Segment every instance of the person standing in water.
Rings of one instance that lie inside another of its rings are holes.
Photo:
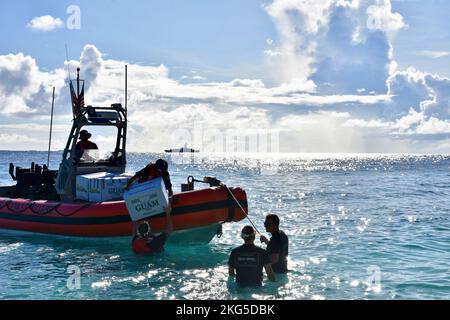
[[[152,253],[160,253],[164,251],[164,246],[167,239],[172,232],[173,231],[173,227],[171,215],[171,208],[169,204],[165,209],[166,217],[166,227],[164,232],[159,235],[155,235],[151,230],[150,224],[146,221],[136,222],[133,225],[133,231],[132,248],[134,253],[141,255]]]
[[[243,287],[252,286],[262,286],[263,274],[262,270],[264,268],[270,281],[275,281],[275,276],[271,267],[270,259],[265,249],[263,249],[254,245],[255,237],[255,232],[252,226],[245,226],[242,230],[241,237],[244,241],[243,245],[233,250],[230,255],[228,264],[229,266],[229,277],[235,277],[238,284]]]
[[[289,241],[287,236],[284,232],[279,229],[280,221],[279,217],[274,214],[270,214],[266,216],[264,224],[267,232],[271,233],[271,237],[269,241],[263,234],[259,240],[267,245],[266,249],[270,257],[272,267],[274,272],[279,273],[288,273],[287,261]]]

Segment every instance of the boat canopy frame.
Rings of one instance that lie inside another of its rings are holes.
[[[67,159],[75,161],[76,153],[76,146],[81,130],[85,127],[116,127],[118,131],[117,133],[116,144],[113,154],[115,163],[119,166],[126,166],[126,148],[127,126],[127,112],[120,103],[112,104],[111,107],[98,107],[88,106],[83,109],[81,114],[78,118],[74,120],[63,154],[63,160]],[[117,116],[112,119],[102,120],[94,119],[95,115],[103,111],[112,113],[115,112]],[[82,166],[82,163],[77,164]]]
[[[62,201],[71,202],[75,201],[76,191],[76,176],[92,173],[101,172],[108,172],[121,174],[125,172],[127,160],[126,157],[127,121],[127,100],[125,97],[125,109],[120,102],[113,104],[109,107],[94,107],[90,105],[84,107],[84,81],[83,88],[80,95],[79,86],[80,81],[78,68],[77,85],[77,94],[73,91],[72,80],[70,84],[71,89],[73,113],[74,117],[73,122],[59,168],[55,186],[56,190]],[[117,132],[116,145],[111,157],[107,160],[88,162],[82,162],[77,159],[77,144],[81,130],[85,127],[117,127]]]

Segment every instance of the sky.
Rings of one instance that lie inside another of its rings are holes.
[[[52,87],[56,88],[53,150],[64,149],[72,119],[67,82],[68,72],[74,78],[76,68],[81,66],[81,77],[87,81],[86,104],[105,106],[124,101],[124,66],[128,65],[129,80],[128,97],[129,108],[128,151],[156,152],[186,144],[205,151],[231,152],[238,151],[361,153],[450,153],[450,32],[448,15],[450,2],[443,0],[284,0],[209,1],[205,0],[131,1],[45,1],[4,0],[0,5],[0,150],[45,150],[48,140]],[[93,139],[102,148],[110,148],[114,140],[114,132],[92,129]]]

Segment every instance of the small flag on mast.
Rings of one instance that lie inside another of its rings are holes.
[[[79,107],[80,109],[85,106],[84,97],[84,83],[83,81],[82,88],[82,89],[78,98]]]
[[[81,113],[81,109],[85,106],[84,97],[84,82],[82,82],[82,88],[80,93],[78,97],[77,94],[74,88],[73,83],[71,80],[70,85],[72,107],[74,118],[77,118]]]

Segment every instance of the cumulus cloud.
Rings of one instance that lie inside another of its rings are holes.
[[[51,72],[42,72],[38,67],[34,58],[19,53],[0,56],[0,96],[2,103],[0,106],[0,114],[10,114],[22,115],[28,117],[35,115],[37,110],[43,111],[47,110],[51,100],[52,85],[58,88],[58,92],[64,85],[64,73],[62,69],[57,69]]]
[[[450,79],[441,77],[428,73],[418,71],[412,68],[402,71],[398,71],[391,75],[387,82],[390,100],[383,104],[378,109],[379,113],[375,113],[368,117],[364,118],[353,118],[348,120],[345,125],[347,126],[365,128],[378,128],[383,132],[392,136],[408,136],[414,139],[433,136],[436,141],[448,138],[450,125]]]
[[[387,81],[389,88],[389,94],[393,96],[392,103],[387,108],[389,117],[398,117],[410,112],[411,109],[417,112],[421,112],[426,116],[445,120],[449,118],[450,114],[450,79],[449,79],[432,74],[418,71],[412,67],[404,71],[399,71],[393,74]]]
[[[392,12],[391,0],[355,0],[351,1],[337,0],[316,1],[310,0],[276,0],[264,8],[272,18],[279,33],[280,39],[280,46],[264,51],[269,59],[269,65],[279,77],[279,82],[288,83],[292,81],[299,83],[306,83],[313,80],[318,92],[325,94],[352,94],[362,87],[366,88],[368,92],[382,93],[387,91],[386,80],[395,65],[393,58],[389,37],[397,31],[407,26],[399,13]]]
[[[34,31],[47,32],[54,31],[56,30],[64,27],[64,25],[63,21],[59,18],[55,18],[50,15],[44,15],[46,16],[34,17],[27,25],[27,27]]]
[[[87,86],[94,84],[97,78],[97,77],[101,70],[103,62],[102,56],[99,50],[95,46],[91,45],[86,45],[83,50],[80,59],[80,66],[83,70],[83,77],[85,78]]]
[[[399,13],[392,12],[391,0],[376,0],[374,4],[369,6],[366,11],[367,15],[367,25],[368,29],[373,30],[379,30],[387,32],[397,31],[407,26],[406,25],[403,18]]]
[[[347,99],[342,108],[336,107],[335,110],[351,111],[352,118],[346,120],[341,126],[364,129],[372,134],[388,135],[393,139],[399,135],[407,136],[434,135],[438,136],[447,133],[449,114],[449,80],[436,75],[424,73],[411,68],[406,70],[397,70],[397,64],[393,59],[392,37],[398,30],[408,27],[404,19],[399,13],[393,12],[390,0],[356,0],[352,1],[338,0],[317,1],[301,0],[276,0],[264,8],[272,18],[279,33],[279,45],[269,51],[278,51],[279,55],[271,55],[266,53],[274,70],[280,70],[280,76],[285,85],[301,78],[302,84],[310,80],[312,90],[325,99],[329,97],[373,94],[378,97],[385,92],[387,99],[375,102],[373,107],[368,108],[366,103],[356,106]],[[446,56],[446,52],[421,51],[420,54],[435,58]]]
[[[61,82],[57,80],[61,74],[59,70],[49,73],[41,72],[38,67],[34,59],[20,53],[15,55],[12,54],[0,56],[0,95],[2,102],[0,106],[0,113],[7,114],[15,114],[19,113],[28,114],[33,114],[42,102],[40,96],[44,96],[48,97],[51,91],[51,82],[61,86]],[[46,89],[44,83],[47,83],[49,88]],[[40,97],[35,95],[39,93]]]

